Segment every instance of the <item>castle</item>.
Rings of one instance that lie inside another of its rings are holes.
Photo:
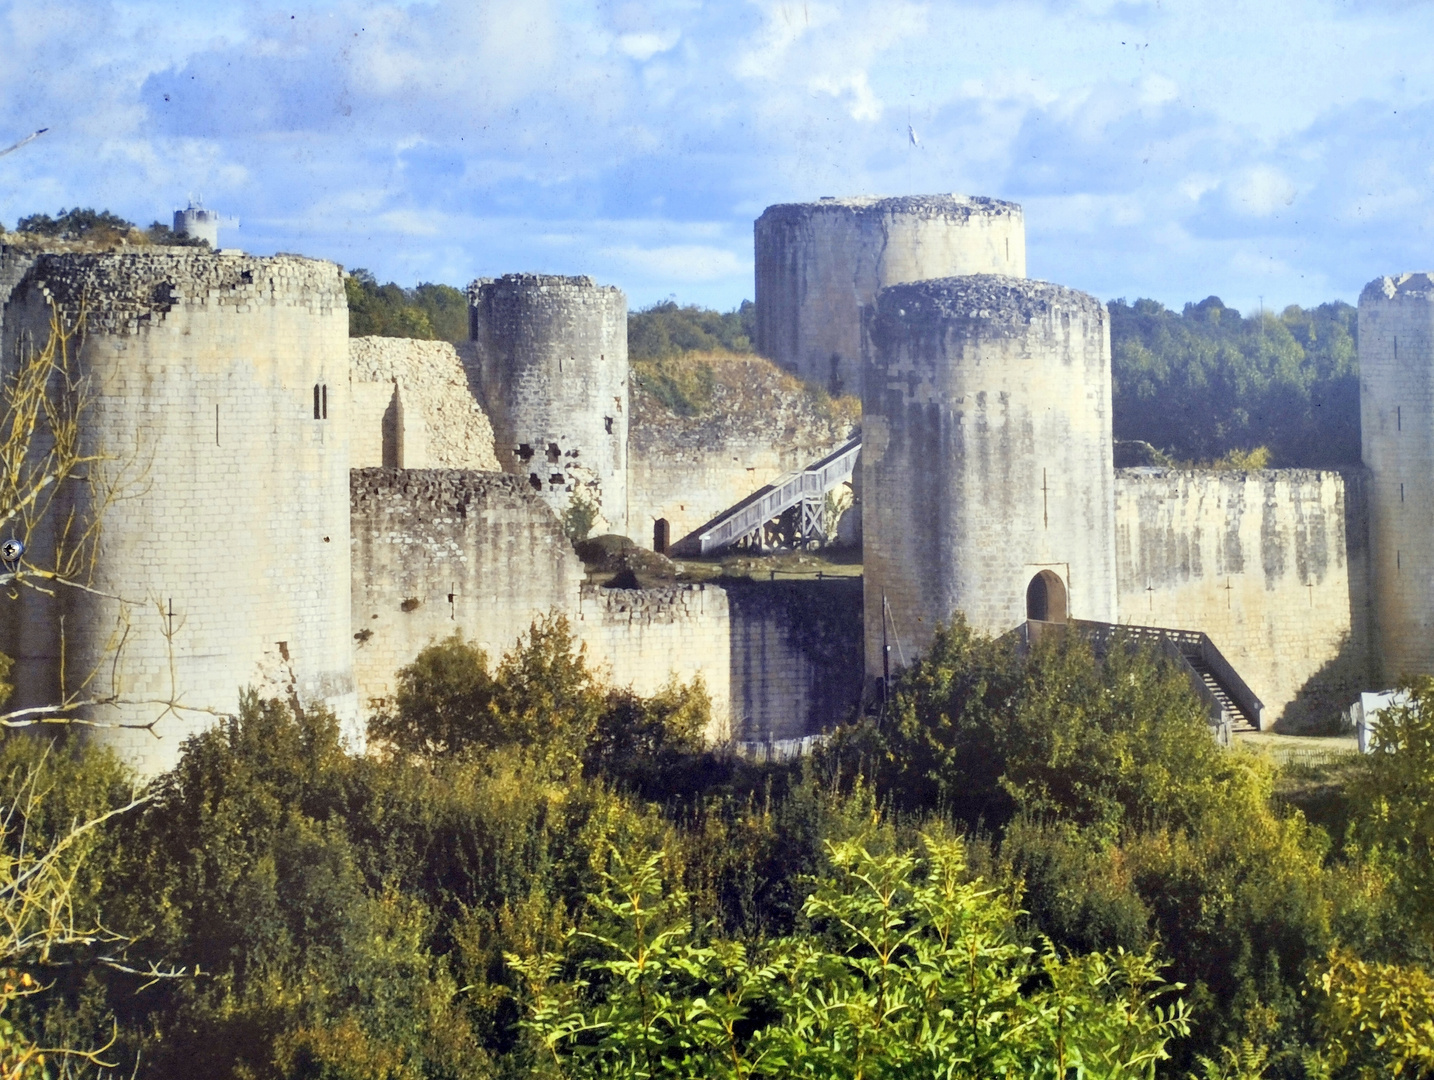
[[[499,654],[541,613],[565,613],[592,660],[641,693],[700,675],[713,699],[714,739],[767,743],[805,738],[857,700],[863,685],[919,655],[954,610],[990,634],[1075,620],[1178,630],[1256,726],[1328,713],[1385,679],[1434,668],[1434,479],[1434,278],[1424,274],[1376,279],[1359,300],[1364,469],[1219,472],[1113,466],[1109,316],[1095,297],[1026,277],[1022,208],[990,198],[932,197],[832,200],[769,208],[755,224],[758,351],[812,382],[862,396],[860,467],[852,478],[864,552],[863,581],[610,588],[588,583],[561,520],[574,511],[645,546],[691,550],[703,526],[844,446],[855,433],[829,418],[727,414],[704,426],[633,412],[623,293],[584,278],[515,274],[469,287],[470,340],[466,344],[349,337],[342,270],[326,261],[179,247],[76,253],[0,247],[0,343],[7,372],[49,332],[53,313],[85,330],[76,343],[82,448],[100,459],[83,481],[69,481],[44,518],[13,520],[32,566],[46,566],[74,522],[99,521],[81,588],[15,589],[0,601],[0,651],[16,659],[14,707],[93,698],[94,734],[146,773],[172,765],[183,737],[235,711],[242,687],[331,707],[358,741],[369,705],[392,694],[396,671],[428,643],[458,633]]]

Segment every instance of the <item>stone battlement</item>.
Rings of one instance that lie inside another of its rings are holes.
[[[1367,284],[1361,294],[1361,301],[1376,301],[1380,299],[1392,299],[1396,296],[1434,300],[1434,272],[1414,272],[1377,278]]]
[[[116,335],[132,335],[157,318],[162,319],[175,309],[228,309],[240,314],[260,306],[303,308],[320,315],[345,310],[347,301],[339,269],[334,263],[295,256],[256,257],[239,254],[215,254],[191,248],[166,247],[133,251],[96,253],[48,252],[37,255],[26,276],[66,316],[74,320],[84,313],[90,331]]]
[[[1105,309],[1100,300],[1086,293],[1044,281],[991,274],[978,274],[920,281],[888,287],[878,295],[874,318],[881,322],[900,320],[908,325],[933,320],[956,320],[978,322],[984,327],[1003,325],[1022,329],[1033,320],[1046,317],[1056,311],[1081,312],[1098,319],[1105,318]]]
[[[961,195],[955,193],[890,197],[872,196],[824,197],[814,203],[775,204],[764,211],[763,218],[801,218],[813,213],[835,211],[847,211],[853,214],[896,214],[921,217],[955,217],[959,218],[1020,216],[1023,212],[1019,204],[986,197]]]
[[[471,507],[479,505],[490,507],[542,507],[537,512],[540,517],[546,516],[546,504],[520,477],[497,472],[482,472],[459,469],[418,469],[366,468],[351,470],[350,490],[351,504],[356,514],[368,504],[395,503],[412,508],[466,515]]]
[[[470,283],[467,290],[470,302],[475,302],[482,291],[496,289],[504,290],[517,288],[549,290],[556,289],[587,289],[616,292],[620,291],[617,286],[600,285],[589,275],[568,276],[533,273],[511,273],[498,278],[479,278]]]

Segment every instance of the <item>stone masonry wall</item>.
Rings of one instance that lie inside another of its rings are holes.
[[[1203,472],[1140,468],[1119,470],[1116,475],[1116,529],[1119,619],[1123,623],[1205,631],[1265,706],[1265,725],[1282,721],[1285,728],[1327,718],[1366,685],[1368,613],[1366,515],[1363,474],[1305,470],[1268,470],[1260,472]]]
[[[81,575],[94,592],[63,588],[54,600],[29,589],[0,602],[0,649],[17,659],[16,706],[55,702],[62,660],[69,692],[94,673],[84,693],[119,699],[91,711],[95,720],[155,724],[154,731],[101,728],[92,734],[144,774],[172,766],[184,738],[236,710],[240,687],[327,703],[348,721],[358,715],[351,668],[348,556],[347,308],[339,270],[334,264],[288,256],[267,258],[160,248],[110,253],[46,253],[37,257],[4,303],[3,363],[9,371],[24,340],[45,341],[53,309],[72,327],[83,313],[85,333],[71,353],[87,396],[80,420],[84,451],[103,457],[87,471],[89,482],[68,484],[45,520],[29,523],[28,557],[34,565],[53,564],[55,533],[47,529],[69,512],[103,523],[93,562]]]
[[[492,428],[471,388],[458,348],[448,342],[370,336],[350,339],[350,375],[353,397],[351,467],[444,468],[501,471],[494,453]]]
[[[700,676],[712,701],[711,722],[707,734],[711,742],[726,742],[731,730],[732,672],[729,663],[731,624],[728,596],[721,588],[699,585],[682,585],[650,589],[612,589],[584,586],[573,627],[587,648],[589,660],[618,687],[629,687],[638,694],[651,695],[675,678],[684,683]]]
[[[577,612],[582,566],[550,508],[522,479],[504,474],[440,469],[362,469],[351,475],[353,648],[355,675],[362,704],[392,695],[397,670],[412,661],[422,647],[456,634],[478,643],[495,663],[540,614]]]
[[[828,730],[858,703],[862,687],[862,588],[860,579],[836,579],[825,581],[728,583],[727,589],[731,614],[731,707],[733,738],[740,742],[760,743],[799,739]]]

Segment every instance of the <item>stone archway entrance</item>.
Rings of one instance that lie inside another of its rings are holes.
[[[653,550],[659,554],[666,554],[670,543],[670,526],[667,519],[663,518],[654,521],[653,540]]]
[[[1068,620],[1066,588],[1060,577],[1050,570],[1042,570],[1031,579],[1026,592],[1026,615],[1028,620],[1063,623]]]

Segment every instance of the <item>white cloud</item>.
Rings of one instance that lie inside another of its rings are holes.
[[[644,62],[659,54],[671,50],[677,43],[681,35],[679,30],[672,30],[662,33],[650,32],[621,34],[617,39],[617,44],[620,51],[631,58]]]
[[[1243,170],[1232,179],[1227,187],[1229,203],[1236,212],[1248,216],[1267,217],[1285,209],[1294,203],[1297,193],[1294,183],[1279,169],[1264,164]]]

